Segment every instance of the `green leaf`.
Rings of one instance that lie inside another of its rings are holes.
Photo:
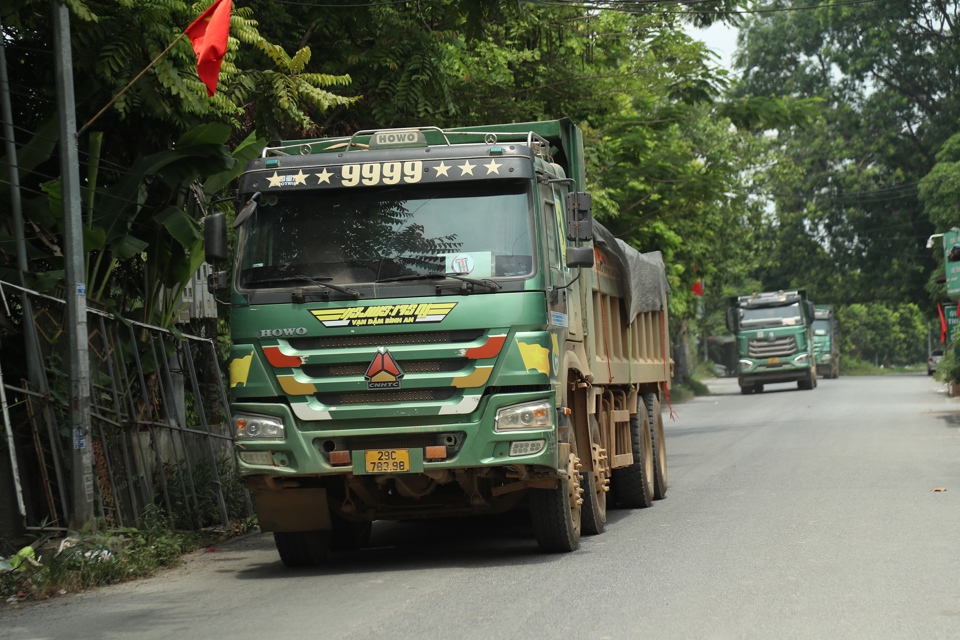
[[[154,220],[161,225],[186,249],[190,248],[196,243],[198,239],[202,239],[202,235],[199,224],[184,211],[176,207],[171,206],[165,209],[160,213],[154,216]]]
[[[125,235],[118,240],[111,244],[111,249],[115,257],[120,260],[127,260],[141,253],[147,249],[148,243],[141,240],[130,235]]]

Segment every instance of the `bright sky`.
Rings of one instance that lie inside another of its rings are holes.
[[[731,70],[732,58],[736,50],[737,28],[718,23],[709,28],[700,30],[687,26],[686,31],[689,36],[702,41],[720,57],[719,65]]]

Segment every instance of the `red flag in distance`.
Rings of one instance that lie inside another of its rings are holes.
[[[697,296],[702,297],[703,295],[703,286],[702,281],[703,280],[699,279],[693,283],[691,287],[691,291]]]
[[[227,50],[227,45],[232,7],[232,0],[217,0],[209,7],[192,23],[185,30],[197,57],[197,73],[202,82],[206,85],[209,97],[214,96],[217,86],[222,62]]]

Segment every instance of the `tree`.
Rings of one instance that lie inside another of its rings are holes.
[[[958,3],[917,0],[881,0],[867,4],[828,4],[812,10],[801,10],[806,1],[774,0],[765,5],[770,11],[746,20],[736,63],[743,71],[743,82],[736,91],[741,96],[777,95],[823,99],[821,115],[812,127],[779,132],[789,170],[772,177],[768,187],[781,224],[773,229],[784,258],[762,275],[765,281],[781,283],[805,280],[815,299],[832,301],[909,300],[933,308],[923,288],[935,264],[924,242],[934,228],[918,198],[918,182],[933,168],[939,148],[956,130],[960,107],[956,70],[960,56],[954,32]]]

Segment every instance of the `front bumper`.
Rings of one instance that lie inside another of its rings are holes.
[[[267,452],[271,454],[273,464],[250,464],[239,457],[238,464],[241,475],[309,476],[366,475],[363,452],[367,450],[408,449],[410,454],[410,465],[406,473],[419,473],[434,470],[526,465],[557,468],[557,420],[549,428],[498,432],[494,431],[495,416],[499,408],[545,398],[542,394],[503,394],[488,397],[475,413],[477,420],[451,423],[437,423],[417,417],[398,417],[389,421],[380,418],[365,420],[301,422],[293,414],[289,406],[278,403],[236,403],[232,405],[233,412],[274,416],[284,421],[286,434],[284,440],[237,440],[235,445],[238,452]],[[510,455],[511,443],[544,440],[545,445],[541,451],[531,455]],[[424,459],[426,446],[445,446],[448,453],[445,460],[433,461]],[[350,463],[345,465],[330,464],[330,453],[334,451],[350,451]],[[551,400],[552,413],[556,417],[556,412]]]

